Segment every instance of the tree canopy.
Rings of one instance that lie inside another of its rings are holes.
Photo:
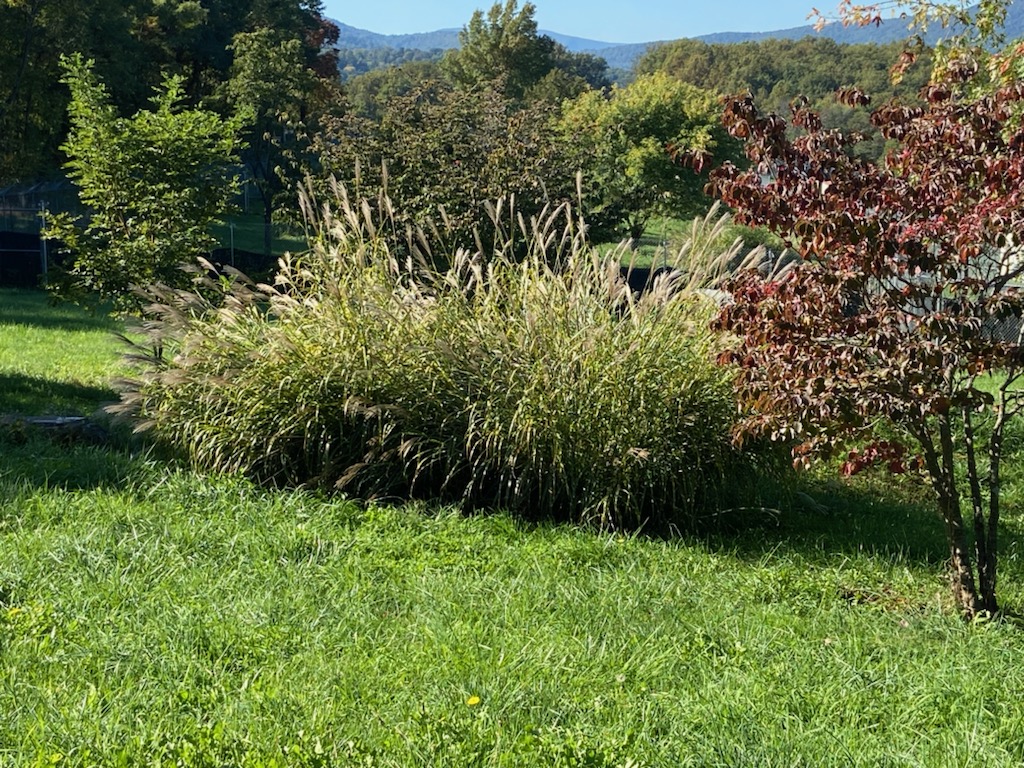
[[[900,43],[884,45],[844,45],[827,38],[806,37],[800,40],[767,40],[728,44],[710,44],[697,40],[681,40],[655,46],[637,62],[638,72],[665,72],[683,81],[723,94],[749,91],[761,108],[785,112],[790,102],[798,98],[805,100],[819,111],[826,126],[865,133],[869,140],[856,146],[854,152],[879,160],[884,153],[884,141],[862,112],[835,108],[834,93],[841,88],[856,86],[880,103],[895,97],[916,102],[918,92],[929,81],[931,56],[927,51],[921,52],[915,66],[907,70],[899,83],[893,83],[889,70],[900,61],[906,46]]]
[[[844,466],[850,474],[878,462],[897,473],[921,471],[930,482],[947,535],[956,603],[968,617],[996,610],[996,561],[1002,443],[1007,422],[1024,404],[1016,386],[1024,359],[1021,324],[1024,307],[1020,248],[1014,234],[1024,226],[1024,135],[1016,118],[1024,91],[1019,82],[983,96],[965,97],[961,88],[974,76],[974,67],[945,70],[959,78],[930,85],[925,106],[884,105],[872,114],[872,121],[895,146],[882,165],[856,158],[848,149],[858,138],[824,128],[816,111],[795,106],[791,123],[801,134],[794,138],[781,116],[759,112],[749,96],[729,99],[724,119],[733,135],[745,138],[749,168],[726,165],[712,173],[712,187],[744,223],[769,227],[800,253],[804,260],[784,274],[743,273],[728,286],[735,302],[724,310],[720,326],[738,339],[738,346],[725,357],[740,368],[739,388],[747,415],[740,432],[789,442],[799,463],[818,452],[853,446]],[[848,104],[864,104],[864,94],[852,89],[842,95]]]
[[[72,93],[69,111],[71,130],[63,148],[69,158],[67,169],[90,213],[86,218],[62,214],[53,218],[45,235],[58,241],[65,258],[55,287],[66,297],[113,302],[121,310],[138,310],[134,288],[160,282],[176,287],[188,283],[180,267],[208,254],[215,243],[210,233],[210,223],[225,212],[237,187],[235,180],[239,125],[207,110],[182,108],[184,91],[182,77],[169,77],[152,100],[152,109],[140,110],[129,118],[121,117],[90,63],[77,56],[65,60],[65,81]]]
[[[462,91],[444,83],[428,82],[383,102],[378,120],[348,113],[331,119],[317,141],[320,170],[344,182],[351,193],[374,200],[388,194],[398,217],[410,225],[425,225],[428,220],[446,221],[452,237],[451,245],[473,248],[478,234],[487,240],[492,228],[484,206],[502,197],[515,196],[518,209],[527,216],[539,211],[546,203],[569,198],[574,173],[552,130],[553,108],[542,103],[520,108],[491,87]]]
[[[311,67],[302,40],[286,36],[274,29],[262,27],[251,32],[242,32],[235,36],[230,47],[233,57],[228,79],[218,88],[218,94],[244,123],[242,158],[251,184],[262,204],[264,223],[264,254],[270,256],[272,227],[275,212],[282,208],[295,208],[297,190],[309,162],[310,135],[317,129],[324,114],[332,108],[337,89],[336,78],[327,79],[319,77],[315,67]]]
[[[717,95],[658,72],[642,76],[625,88],[613,88],[607,96],[599,91],[588,91],[563,105],[559,126],[565,140],[563,146],[583,175],[583,208],[594,235],[600,240],[625,235],[638,239],[651,215],[687,215],[702,207],[704,181],[681,167],[675,156],[687,151],[703,151],[720,162],[732,156],[737,147],[720,125]]]
[[[539,34],[534,16],[536,7],[528,1],[519,9],[517,0],[506,0],[504,4],[496,2],[486,14],[478,9],[459,35],[460,47],[447,52],[441,62],[444,74],[458,87],[471,87],[488,83],[516,102],[530,96],[530,91],[541,85],[540,94],[548,98],[558,98],[577,94],[586,88],[599,88],[608,85],[606,64],[603,59],[589,54],[574,54],[548,36]]]
[[[304,65],[321,76],[335,76],[336,65],[327,47],[337,30],[322,17],[321,0],[83,0],[0,0],[0,124],[0,183],[50,174],[62,163],[59,148],[67,130],[68,90],[57,86],[62,76],[60,55],[76,51],[94,62],[95,73],[107,85],[110,102],[125,114],[145,107],[151,93],[169,74],[180,78],[182,96],[193,106],[211,95],[228,78],[234,55],[229,47],[237,34],[272,28],[280,38],[299,40]]]

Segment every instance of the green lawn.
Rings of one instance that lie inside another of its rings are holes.
[[[219,241],[222,248],[229,249],[233,246],[236,250],[259,254],[264,253],[264,222],[261,215],[251,214],[247,215],[239,214],[215,224],[213,234]],[[272,247],[273,255],[280,256],[287,252],[301,252],[307,250],[308,245],[301,233],[280,225],[272,225]]]
[[[847,486],[828,480],[809,484],[791,508],[723,514],[721,529],[706,536],[666,540],[601,534],[565,527],[525,526],[502,514],[472,516],[421,506],[364,505],[292,491],[263,491],[234,478],[202,476],[157,460],[136,446],[93,446],[0,427],[0,765],[25,766],[721,766],[1019,766],[1024,758],[1024,634],[1015,621],[964,624],[952,614],[941,567],[946,555],[940,525],[921,503],[923,491],[884,479]],[[38,294],[24,296],[24,310],[6,314],[1,331],[21,340],[21,355],[0,358],[0,375],[36,376],[50,387],[71,381],[105,390],[104,377],[118,366],[101,321],[71,312],[58,324]],[[1010,508],[1003,543],[1002,599],[1011,610],[1024,605],[1020,509]],[[19,334],[41,327],[96,351],[72,373],[46,366],[47,353]],[[1020,465],[1021,441],[1014,435],[1012,465]]]
[[[90,414],[105,402],[117,399],[109,381],[124,371],[120,359],[122,345],[115,335],[121,326],[104,315],[89,314],[73,306],[49,306],[43,292],[0,289],[0,416],[13,414],[25,416]]]
[[[694,219],[654,217],[648,223],[643,235],[630,249],[623,242],[613,242],[601,244],[597,247],[602,254],[608,255],[616,252],[624,264],[632,263],[636,267],[685,266],[685,257],[680,264],[680,246],[689,240],[698,244],[698,249],[716,255],[729,249],[737,238],[741,238],[748,250],[762,244],[780,253],[784,248],[782,242],[765,230],[749,228],[731,222],[718,234],[705,240],[699,235],[695,238]],[[706,237],[712,230],[712,225],[719,220],[720,213],[716,211],[711,214],[711,223],[700,227],[696,230]]]

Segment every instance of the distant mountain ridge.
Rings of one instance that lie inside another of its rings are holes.
[[[459,29],[446,28],[429,32],[404,34],[383,34],[361,29],[333,20],[338,25],[340,33],[337,47],[351,49],[377,49],[381,48],[408,49],[426,51],[445,50],[459,47]],[[628,68],[653,43],[620,44],[583,38],[540,29],[540,34],[548,35],[574,53],[593,53],[605,58],[610,67]]]
[[[430,32],[403,34],[382,34],[350,26],[336,20],[332,20],[339,28],[340,33],[337,48],[357,48],[372,49],[385,48],[408,49],[428,51],[455,48],[459,47],[458,34],[460,29],[442,29]]]
[[[723,32],[705,35],[695,38],[710,43],[735,43],[768,39],[800,39],[806,36],[818,36],[828,38],[844,44],[859,44],[868,43],[885,44],[908,38],[908,20],[897,18],[885,19],[878,25],[844,27],[841,23],[830,23],[818,32],[813,25],[808,25],[766,32],[750,33]],[[1008,41],[1024,36],[1024,0],[1011,1],[1008,6],[1004,34]],[[933,45],[943,38],[962,31],[958,24],[949,29],[931,28],[924,38],[926,44]]]
[[[869,43],[884,44],[908,37],[907,22],[902,19],[886,19],[881,24],[862,27],[845,27],[837,23],[828,24],[820,31],[809,25],[765,32],[725,32],[702,35],[694,38],[709,43],[736,43],[769,39],[800,39],[807,36],[820,36],[846,44]],[[430,51],[457,48],[459,29],[442,29],[431,32],[393,35],[380,34],[360,29],[335,21],[341,32],[338,43],[338,48],[388,48]],[[663,41],[623,44],[587,39],[544,30],[539,30],[562,44],[570,51],[596,54],[605,58],[610,67],[628,69],[651,46]],[[1005,32],[1008,41],[1024,35],[1024,0],[1015,0],[1009,4]],[[955,30],[931,30],[925,41],[934,45],[942,36],[952,34]]]

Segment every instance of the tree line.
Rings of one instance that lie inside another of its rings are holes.
[[[318,45],[331,34],[317,13],[305,18],[320,35],[290,36],[261,25],[234,34],[226,46],[223,75],[196,79],[194,67],[168,67],[150,108],[127,107],[117,82],[108,82],[101,59],[81,56],[56,60],[59,75],[70,90],[69,129],[61,149],[69,159],[65,166],[94,214],[88,219],[57,218],[48,233],[63,243],[70,269],[68,284],[126,297],[125,279],[185,281],[172,265],[208,251],[208,237],[181,238],[139,223],[172,221],[157,214],[161,207],[176,206],[189,182],[204,188],[215,177],[204,170],[212,162],[242,167],[262,202],[267,255],[272,221],[297,214],[296,187],[308,178],[323,190],[333,178],[364,199],[389,201],[409,225],[445,218],[455,247],[471,247],[491,232],[485,203],[510,196],[525,217],[570,200],[582,205],[596,238],[638,237],[652,215],[683,215],[693,209],[704,181],[680,166],[675,153],[686,148],[714,152],[724,159],[737,148],[718,124],[715,94],[655,72],[622,89],[610,85],[600,58],[571,52],[537,30],[534,6],[510,0],[474,14],[460,34],[461,47],[447,52],[437,64],[420,61],[414,73],[399,67],[383,70],[376,93],[361,101],[358,87],[341,88],[336,72],[326,77],[322,68],[337,65]],[[186,168],[175,162],[202,156],[176,145],[187,115],[213,128],[220,154]],[[144,186],[149,195],[125,194],[125,189],[155,174],[166,181]],[[224,204],[201,215],[190,229],[198,233],[212,217],[223,214]],[[101,274],[112,262],[139,266],[106,278]],[[199,198],[224,201],[227,196],[210,193]],[[110,162],[97,162],[95,153],[105,153]],[[149,136],[153,146],[138,142],[139,135]],[[110,254],[130,242],[111,263]]]
[[[117,115],[142,112],[167,75],[179,78],[179,109],[203,109],[239,121],[237,157],[263,210],[265,250],[269,256],[272,221],[298,216],[294,190],[308,174],[320,179],[330,172],[371,198],[386,190],[410,217],[432,217],[443,206],[465,236],[488,225],[481,201],[514,192],[524,212],[569,199],[583,205],[596,238],[638,237],[652,215],[689,216],[706,204],[700,191],[706,180],[681,168],[675,158],[688,149],[712,150],[718,162],[737,157],[737,146],[720,127],[715,100],[720,94],[749,89],[761,103],[780,106],[800,95],[823,110],[827,124],[875,135],[856,151],[880,157],[884,144],[862,115],[830,105],[826,95],[853,81],[882,96],[915,91],[928,67],[915,68],[898,87],[885,74],[899,52],[896,46],[841,46],[827,39],[715,45],[686,40],[657,46],[639,61],[632,83],[614,86],[603,58],[573,52],[537,30],[534,5],[507,0],[475,13],[460,33],[460,48],[422,58],[403,54],[401,62],[344,79],[340,76],[336,27],[323,17],[320,0],[213,0],[209,2],[134,0],[126,3],[34,0],[0,5],[0,20],[9,43],[0,50],[0,65],[12,73],[0,112],[0,183],[50,174],[68,158],[69,92],[55,85],[62,78],[60,51],[81,51]]]
[[[110,191],[120,180],[95,176],[105,164],[86,160],[101,134],[117,167],[151,163],[132,178],[148,178],[155,169],[184,183],[208,184],[209,175],[174,173],[131,139],[139,121],[170,120],[173,112],[190,112],[235,133],[233,142],[220,142],[222,162],[245,167],[246,179],[262,204],[266,255],[274,220],[298,217],[296,189],[307,178],[324,192],[332,178],[360,197],[388,202],[410,226],[443,218],[454,247],[473,247],[493,234],[485,203],[511,197],[526,218],[567,201],[581,207],[593,241],[638,239],[653,216],[688,217],[706,210],[706,174],[684,167],[679,158],[698,152],[713,165],[741,159],[740,144],[722,128],[718,94],[745,88],[761,102],[781,108],[796,95],[822,110],[828,125],[869,134],[853,151],[878,159],[885,146],[863,113],[825,102],[826,93],[854,79],[877,87],[882,96],[910,91],[922,81],[923,66],[905,74],[902,85],[892,85],[886,72],[900,52],[896,46],[842,46],[824,38],[718,46],[684,40],[657,47],[640,60],[634,80],[626,85],[611,84],[607,64],[598,56],[572,52],[537,29],[534,4],[507,0],[475,13],[459,34],[460,46],[440,56],[377,69],[342,83],[330,44],[338,31],[322,17],[320,2],[225,0],[197,7],[180,0],[173,17],[147,38],[138,31],[158,21],[146,0],[134,0],[134,17],[126,12],[104,20],[131,40],[143,77],[127,86],[111,74],[116,57],[108,47],[117,36],[104,37],[71,66],[51,52],[42,57],[72,91],[72,106],[60,123],[68,138],[61,147],[74,182],[107,191],[83,196],[94,206],[125,198]],[[50,229],[80,259],[71,268],[82,270],[89,223],[63,218]],[[182,254],[172,249],[135,273],[171,282]],[[86,81],[101,89],[89,97],[104,108],[82,109]],[[157,110],[142,108],[142,86],[156,93]],[[109,232],[95,232],[95,254],[110,243]],[[209,237],[196,237],[184,251],[202,253]],[[155,239],[168,248],[179,240],[147,233],[149,252]],[[167,102],[168,83],[155,78],[174,77],[174,103]],[[19,91],[27,95],[40,73],[34,71]],[[153,210],[182,197],[171,189]],[[32,151],[20,155],[22,171],[33,166]],[[169,143],[174,129],[149,134]],[[227,205],[228,193],[203,198]],[[26,22],[32,8],[22,5],[16,10]],[[104,282],[94,275],[85,281],[94,288]],[[59,6],[68,15],[73,4]]]
[[[256,34],[272,37],[275,46],[292,40],[302,65],[321,78],[334,79],[337,66],[329,49],[338,32],[323,16],[320,0],[116,0],[5,0],[0,3],[0,169],[0,183],[34,178],[51,173],[65,160],[59,148],[69,126],[67,111],[69,91],[61,86],[61,55],[76,52],[95,62],[96,75],[109,86],[111,102],[123,114],[130,114],[147,105],[155,90],[167,75],[181,76],[183,101],[194,106],[218,96],[233,75],[240,36]]]
[[[684,167],[679,158],[695,153],[708,158],[707,167],[741,159],[740,144],[721,126],[719,95],[745,89],[760,103],[781,111],[796,96],[819,111],[826,126],[867,136],[850,150],[878,160],[885,143],[864,112],[842,108],[826,96],[853,81],[883,98],[895,95],[910,99],[926,79],[927,55],[895,85],[887,73],[902,51],[898,46],[843,46],[826,39],[714,45],[684,40],[658,46],[640,60],[632,83],[613,84],[602,58],[572,51],[537,30],[534,4],[507,0],[475,13],[459,34],[460,46],[440,56],[377,69],[341,83],[334,49],[338,29],[323,17],[319,0],[212,0],[206,4],[136,0],[124,4],[33,1],[4,4],[8,35],[19,40],[25,57],[9,87],[6,110],[0,114],[16,141],[6,142],[2,179],[22,178],[52,167],[62,156],[74,182],[107,192],[83,195],[94,206],[126,198],[111,191],[118,177],[96,178],[104,163],[86,161],[100,134],[117,167],[149,163],[131,178],[149,178],[155,169],[183,184],[227,176],[170,172],[163,152],[146,152],[129,134],[141,125],[187,112],[234,132],[233,140],[220,143],[223,163],[244,168],[246,180],[262,205],[266,256],[274,221],[299,217],[296,189],[308,177],[324,191],[330,178],[370,201],[387,199],[411,226],[442,217],[457,246],[472,247],[492,233],[485,203],[510,196],[526,218],[566,201],[580,206],[596,242],[640,237],[652,216],[689,217],[705,210],[707,174]],[[57,219],[50,232],[82,258],[89,222]],[[104,108],[82,108],[86,81],[101,89],[88,97]],[[79,46],[83,54],[71,65],[57,51]],[[171,252],[150,261],[173,265],[183,254]],[[209,238],[197,237],[185,251],[198,253]],[[47,127],[46,131],[12,126],[19,119]],[[173,128],[148,134],[171,143]],[[229,193],[203,196],[226,207]],[[170,189],[154,209],[182,196]],[[96,232],[96,249],[109,242],[110,233]],[[46,84],[48,77],[60,80],[70,91]],[[158,276],[168,281],[177,274],[170,267]],[[139,77],[126,77],[127,66],[135,66]],[[178,240],[145,235],[168,245]]]
[[[862,156],[880,159],[885,151],[885,142],[877,128],[872,126],[865,113],[848,109],[836,102],[835,93],[855,85],[879,104],[895,98],[916,103],[920,91],[928,83],[932,70],[932,54],[927,48],[918,51],[914,64],[894,79],[892,70],[907,50],[906,43],[870,44],[841,44],[825,37],[806,37],[799,40],[770,39],[729,44],[710,44],[697,40],[679,40],[654,46],[636,62],[637,73],[662,72],[721,94],[749,93],[762,108],[785,114],[795,99],[818,110],[826,126],[865,135],[865,140],[852,149]]]

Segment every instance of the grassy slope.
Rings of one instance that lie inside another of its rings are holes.
[[[631,263],[637,267],[675,266],[679,264],[679,249],[681,244],[696,239],[693,219],[654,217],[649,223],[643,235],[631,251],[620,242],[603,243],[598,246],[599,251],[608,254],[618,249],[623,264]],[[717,237],[713,239],[717,246],[707,249],[713,253],[724,252],[732,246],[736,238],[741,238],[749,249],[763,243],[777,252],[784,250],[782,242],[765,231],[730,223]],[[711,223],[698,228],[697,232],[711,233],[713,223],[718,220],[718,213],[712,212]]]
[[[782,510],[776,515],[744,512],[745,534],[669,541],[616,537],[563,528],[524,528],[504,516],[465,518],[445,510],[358,506],[297,493],[265,493],[237,480],[196,476],[121,450],[54,443],[37,436],[0,431],[0,713],[0,765],[275,765],[510,766],[857,765],[1018,765],[1024,757],[1024,668],[1019,663],[1024,637],[1014,623],[964,625],[947,613],[941,530],[910,494],[884,485],[871,495],[832,485],[811,492],[828,510]],[[1011,606],[1020,606],[1024,576],[1018,556],[1019,515],[1007,522],[1002,595]]]
[[[245,215],[240,214],[229,217],[226,221],[216,223],[213,228],[213,233],[219,241],[222,248],[229,248],[233,245],[235,249],[259,254],[264,252],[264,224],[262,216],[253,214]],[[274,225],[272,229],[272,248],[274,256],[280,256],[287,252],[301,252],[307,249],[308,245],[303,237],[279,225]]]

